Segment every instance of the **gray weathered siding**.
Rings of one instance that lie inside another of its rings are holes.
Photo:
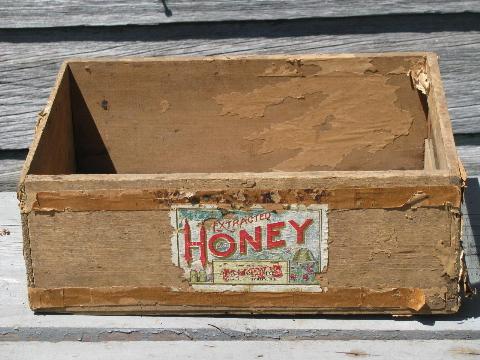
[[[237,0],[233,1],[225,0],[113,0],[109,1],[87,0],[80,1],[62,0],[3,0],[0,5],[0,28],[27,28],[74,26],[148,25],[172,22],[189,22],[290,19],[321,17],[345,17],[374,15],[444,13],[480,12],[480,3],[476,0],[465,0],[461,1],[447,0],[341,0]]]

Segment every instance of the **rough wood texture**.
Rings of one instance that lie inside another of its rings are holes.
[[[80,213],[70,212],[45,213],[33,212],[27,217],[34,277],[30,296],[31,306],[39,310],[78,311],[119,311],[175,313],[226,312],[232,313],[285,312],[328,313],[367,312],[408,313],[411,309],[420,310],[427,304],[429,312],[451,312],[456,310],[456,289],[455,240],[450,238],[450,229],[453,224],[447,211],[423,208],[410,211],[386,211],[381,209],[329,212],[329,264],[327,273],[322,275],[320,284],[330,289],[325,293],[247,293],[239,297],[231,292],[213,294],[192,292],[179,270],[171,261],[170,238],[171,227],[168,212],[162,211],[145,212],[101,211]],[[414,292],[411,299],[407,294],[400,295],[403,286]],[[452,280],[446,282],[442,275],[446,273]],[[107,287],[104,292],[92,288],[98,287]],[[86,288],[69,291],[67,287]],[[360,275],[355,280],[351,273]],[[379,268],[389,269],[379,273]],[[123,289],[132,286],[139,289]],[[370,296],[370,291],[379,291]],[[356,224],[354,231],[350,224]]]
[[[32,195],[34,202],[27,198],[21,210],[25,212],[36,211],[93,211],[97,210],[106,211],[126,210],[131,211],[168,210],[171,205],[167,202],[162,202],[161,199],[169,199],[179,204],[190,204],[194,201],[214,205],[221,201],[225,201],[229,203],[242,202],[249,204],[266,203],[264,199],[274,193],[276,200],[264,206],[273,210],[283,207],[275,204],[296,203],[301,202],[306,205],[311,205],[317,203],[329,204],[329,209],[398,209],[413,205],[417,206],[438,208],[449,202],[453,207],[459,207],[461,202],[461,193],[458,187],[452,186],[397,187],[393,195],[390,188],[361,188],[335,189],[319,191],[315,190],[310,191],[298,190],[292,191],[286,178],[278,177],[281,188],[269,189],[259,189],[256,185],[252,185],[255,189],[210,190],[204,191],[195,189],[187,194],[183,193],[179,194],[176,189],[169,190],[156,190],[142,189],[139,185],[137,190],[95,190],[67,191],[42,191]],[[202,187],[214,187],[205,182]],[[417,192],[423,193],[423,197],[415,196]],[[214,186],[218,186],[220,182],[214,181]],[[32,181],[29,175],[26,180]],[[186,187],[180,186],[184,192]],[[58,184],[58,189],[63,185]],[[32,187],[27,186],[27,191]]]
[[[440,64],[455,133],[474,133],[480,131],[477,119],[480,115],[480,73],[476,70],[480,65],[480,59],[477,55],[480,48],[480,15],[476,14],[410,17],[341,19],[337,20],[319,19],[283,22],[216,24],[174,24],[163,27],[137,27],[115,28],[89,28],[0,31],[0,45],[3,50],[0,66],[2,85],[0,92],[1,127],[0,140],[0,149],[23,149],[30,146],[37,114],[44,106],[61,62],[67,57],[90,56],[136,56],[237,54],[363,52],[375,51],[428,50],[437,52],[440,56]]]
[[[19,346],[19,341],[29,341],[60,342],[64,341],[89,342],[119,341],[138,340],[252,340],[322,340],[356,340],[360,339],[371,340],[432,340],[451,339],[456,341],[466,339],[480,339],[479,296],[464,301],[460,313],[454,316],[436,318],[426,317],[415,317],[403,320],[374,317],[358,317],[347,319],[319,318],[305,318],[301,319],[279,318],[165,317],[86,316],[54,315],[38,316],[33,314],[27,304],[27,289],[22,249],[21,228],[16,193],[0,193],[0,227],[9,229],[10,235],[0,237],[0,251],[2,260],[0,264],[0,341],[10,341]],[[467,255],[476,254],[474,242],[475,238],[470,236],[463,239]],[[476,208],[470,211],[480,213],[477,200],[469,194],[471,187],[467,191],[467,199],[471,199]],[[472,226],[479,226],[480,217],[473,218],[469,215]],[[470,278],[479,286],[480,276]],[[474,268],[469,268],[471,275]]]
[[[286,19],[317,17],[343,17],[390,14],[441,13],[480,12],[479,2],[472,0],[455,1],[427,0],[412,2],[407,0],[357,1],[310,0],[298,1],[289,0],[275,1],[241,0],[233,4],[226,0],[193,1],[189,0],[169,0],[165,1],[153,0],[116,0],[108,2],[89,0],[78,3],[65,0],[53,0],[41,3],[33,0],[5,0],[0,7],[0,28],[28,28],[97,25],[105,25],[154,24],[172,22],[189,22]]]
[[[37,212],[29,215],[29,231],[31,239],[43,239],[32,243],[32,260],[35,265],[35,287],[44,288],[114,286],[159,286],[184,288],[181,282],[181,275],[171,261],[170,239],[171,227],[167,211],[105,211],[78,213],[65,211],[52,215],[48,212]],[[444,286],[440,276],[444,272],[441,244],[449,242],[450,235],[448,213],[434,209],[420,209],[409,211],[385,211],[378,208],[364,211],[330,211],[329,216],[329,236],[332,240],[328,273],[322,278],[322,282],[332,287],[363,287],[379,290],[386,288],[405,287],[433,288]],[[387,262],[390,270],[386,273],[377,271],[380,267],[386,270]],[[350,275],[352,271],[361,276],[355,279]],[[350,224],[357,224],[353,235]],[[422,240],[436,238],[439,243]],[[421,261],[422,268],[414,266]],[[371,238],[377,239],[372,245]],[[93,228],[89,225],[98,224]]]
[[[78,90],[71,94],[76,143],[77,173],[184,173],[340,170],[400,170],[423,169],[424,140],[427,136],[427,121],[421,98],[408,75],[411,69],[426,61],[424,55],[411,55],[332,58],[317,56],[292,58],[288,56],[257,58],[216,58],[147,60],[137,62],[77,61],[68,63],[72,82]],[[34,174],[54,174],[38,167],[30,171]]]

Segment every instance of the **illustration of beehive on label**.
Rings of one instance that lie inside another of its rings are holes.
[[[321,290],[316,279],[316,274],[320,273],[322,268],[326,268],[328,260],[327,231],[327,206],[315,206],[301,210],[295,209],[268,211],[259,207],[248,211],[242,210],[230,210],[199,207],[179,207],[171,212],[171,219],[176,230],[172,237],[172,259],[184,272],[185,277],[197,289],[210,291],[216,288],[241,290],[240,285],[257,286],[269,286],[273,290],[284,290],[286,285],[293,289],[308,286],[312,290]]]

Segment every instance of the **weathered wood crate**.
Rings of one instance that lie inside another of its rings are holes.
[[[25,165],[18,192],[24,228],[24,252],[28,271],[30,307],[35,311],[126,313],[451,313],[458,310],[463,272],[460,241],[460,207],[465,176],[457,156],[436,56],[430,53],[392,53],[388,54],[175,58],[120,60],[74,60],[64,63],[46,108],[40,115],[35,138]]]

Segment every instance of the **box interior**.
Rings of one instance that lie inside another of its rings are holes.
[[[412,83],[408,70],[426,60],[419,56],[396,56],[392,57],[361,57],[288,59],[282,58],[195,59],[120,61],[70,61],[59,86],[29,170],[29,174],[116,174],[213,173],[292,171],[335,171],[423,170],[425,166],[425,139],[429,138],[429,121],[427,99]]]

